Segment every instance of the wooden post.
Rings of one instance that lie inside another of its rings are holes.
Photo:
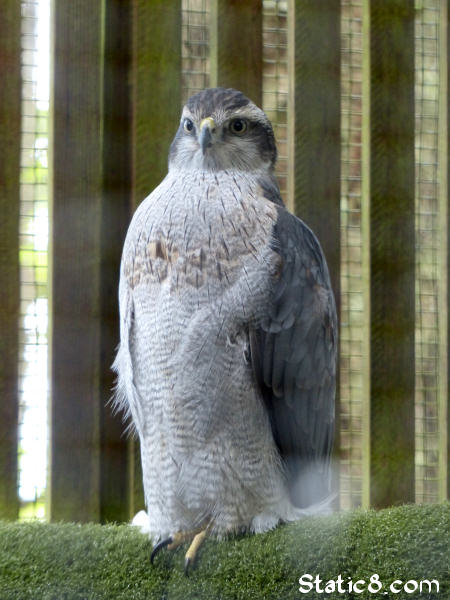
[[[131,494],[128,486],[129,468],[128,441],[122,415],[114,415],[109,402],[115,382],[111,367],[119,340],[118,288],[121,254],[131,212],[131,86],[129,80],[131,60],[131,10],[128,0],[110,0],[105,4],[104,41],[103,119],[103,127],[101,229],[100,248],[101,252],[100,281],[100,441],[100,521],[129,521]]]
[[[288,16],[288,62],[289,84],[288,113],[288,207],[312,229],[319,239],[327,260],[339,316],[340,298],[340,73],[340,0],[290,0]],[[336,415],[335,456],[338,456],[339,442],[339,407],[337,398]],[[338,477],[336,472],[334,488],[338,488]]]
[[[15,0],[6,0],[2,7],[2,15],[0,21],[0,213],[0,397],[0,518],[16,519],[18,515],[17,472],[18,437],[18,354],[19,297],[20,291],[19,265],[20,146],[21,134],[21,13],[20,3]]]
[[[129,520],[131,494],[129,487],[129,452],[121,415],[114,416],[109,402],[114,382],[111,367],[119,339],[118,294],[119,269],[122,247],[131,213],[131,119],[129,74],[131,55],[131,10],[127,0],[112,0],[105,5],[84,0],[58,2],[55,6],[53,185],[52,310],[52,394],[50,516],[54,520],[99,521]]]
[[[167,173],[169,148],[178,127],[181,114],[181,2],[177,0],[132,0],[132,68],[131,72],[132,92],[132,201],[134,209],[160,183]],[[132,440],[129,454],[130,466],[129,486],[131,495],[130,509],[133,514],[144,507],[144,500],[139,445],[139,440]]]
[[[440,79],[439,86],[440,94],[439,105],[440,109],[439,120],[439,176],[441,236],[441,267],[443,276],[440,283],[440,299],[439,311],[441,328],[440,333],[440,349],[441,363],[440,374],[439,423],[440,432],[439,447],[439,500],[450,499],[450,415],[449,404],[450,354],[449,350],[450,340],[450,325],[449,310],[450,292],[449,288],[450,278],[450,224],[449,195],[450,189],[449,140],[450,107],[448,94],[450,87],[450,13],[449,0],[440,0],[440,49],[439,53],[440,61]]]
[[[370,96],[370,59],[371,55],[369,1],[363,5],[362,32],[362,119],[361,138],[362,142],[361,171],[361,222],[362,256],[363,299],[364,313],[363,317],[362,372],[363,385],[362,390],[362,428],[361,445],[362,473],[362,507],[368,509],[371,504],[370,495],[371,451],[370,447],[371,439],[370,427],[371,423],[371,378],[370,373],[371,341],[370,337],[371,325],[370,302],[371,298],[370,277],[370,184],[371,164],[370,129],[371,125],[370,114],[371,107]]]
[[[99,477],[100,395],[99,391],[101,318],[100,293],[102,174],[102,14],[101,3],[88,0],[63,0],[54,4],[53,166],[52,247],[51,341],[52,402],[51,411],[51,456],[50,515],[53,520],[98,521],[100,517]]]
[[[167,173],[168,151],[172,140],[178,128],[181,112],[181,4],[179,0],[133,0],[132,16],[133,30],[132,102],[133,109],[133,202],[136,207],[161,181]]]
[[[210,73],[211,87],[232,87],[241,91],[261,107],[262,99],[262,0],[211,0],[210,53],[211,60]]]
[[[370,90],[364,112],[363,145],[368,148],[363,175],[365,194],[363,198],[364,209],[369,210],[370,246],[370,409],[368,472],[364,473],[370,506],[380,508],[395,504],[414,501],[414,395],[415,373],[414,348],[415,318],[415,211],[414,198],[415,186],[414,129],[414,0],[387,0],[380,2],[364,1],[364,18],[366,22],[370,56],[366,56],[364,77],[369,78],[364,90]]]

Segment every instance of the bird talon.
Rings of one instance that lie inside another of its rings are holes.
[[[153,564],[155,556],[159,553],[160,550],[173,543],[173,537],[169,537],[159,542],[153,547],[150,559],[151,564]]]
[[[189,577],[189,568],[192,562],[190,558],[186,557],[185,559],[184,568],[184,573],[186,577]]]
[[[158,542],[152,549],[150,561],[153,565],[155,556],[164,548],[166,547],[170,550],[174,550],[186,541],[191,539],[191,543],[185,555],[184,573],[187,577],[195,560],[198,550],[206,537],[208,532],[208,528],[197,533],[193,532],[179,532],[165,539]]]
[[[195,535],[186,553],[185,558],[185,563],[184,572],[187,577],[189,574],[189,569],[195,560],[198,551],[203,542],[207,535],[208,529],[201,531]]]

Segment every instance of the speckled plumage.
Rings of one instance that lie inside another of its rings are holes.
[[[207,527],[219,535],[243,530],[262,531],[302,515],[302,489],[315,488],[306,505],[329,493],[329,459],[333,431],[336,340],[336,315],[325,262],[316,239],[303,223],[283,209],[273,171],[276,155],[271,125],[261,110],[237,91],[216,89],[204,91],[188,101],[170,153],[168,175],[137,209],[129,228],[123,252],[119,293],[121,320],[121,342],[114,367],[118,374],[118,402],[128,410],[140,438],[145,493],[151,534],[154,539]],[[245,120],[245,131],[233,133],[232,119]],[[193,123],[193,131],[187,131],[186,118]]]

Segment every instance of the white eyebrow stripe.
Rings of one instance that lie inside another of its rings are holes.
[[[252,103],[245,106],[237,108],[232,111],[228,112],[219,107],[210,114],[212,115],[206,115],[213,118],[217,125],[221,125],[232,118],[243,117],[261,122],[270,126],[270,123],[265,113],[255,105]],[[204,118],[202,110],[192,111],[186,106],[184,106],[181,119],[190,118],[198,125],[200,121]]]

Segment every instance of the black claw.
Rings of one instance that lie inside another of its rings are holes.
[[[189,577],[189,570],[191,563],[191,559],[189,558],[185,558],[184,571],[185,576]]]
[[[153,547],[150,559],[151,564],[153,564],[155,556],[159,553],[159,551],[173,542],[173,538],[172,537],[168,537],[168,538],[159,542]]]

